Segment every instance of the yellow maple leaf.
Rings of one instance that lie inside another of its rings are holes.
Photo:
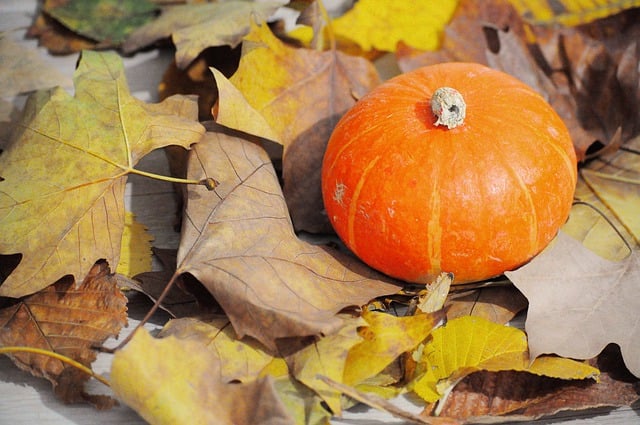
[[[116,272],[126,276],[131,277],[141,273],[152,271],[152,260],[151,241],[154,239],[152,235],[148,233],[147,228],[142,224],[136,221],[133,213],[126,211],[124,218],[124,225],[121,242],[120,259],[116,269]]]
[[[425,1],[409,2],[380,0],[360,0],[347,12],[330,23],[333,32],[337,39],[349,40],[355,43],[364,51],[376,50],[392,52],[396,51],[397,46],[400,41],[419,50],[437,50],[440,46],[443,29],[451,18],[458,4],[458,0]],[[307,44],[311,39],[313,30],[309,27],[299,27],[289,34]]]
[[[22,253],[22,259],[0,287],[0,295],[16,298],[36,292],[68,274],[81,280],[98,259],[105,259],[114,266],[119,260],[124,219],[124,192],[127,175],[131,173],[150,174],[134,169],[137,162],[145,155],[155,149],[174,144],[187,147],[199,140],[205,128],[197,122],[197,104],[192,98],[173,96],[158,104],[147,104],[133,97],[128,90],[122,59],[115,53],[84,51],[74,75],[75,93],[73,97],[61,88],[36,92],[28,100],[14,137],[0,158],[0,254]]]
[[[413,383],[412,390],[427,402],[435,402],[454,387],[461,379],[474,372],[482,370],[494,372],[508,370],[529,372],[534,374],[563,379],[580,379],[593,378],[599,375],[599,370],[584,363],[564,358],[539,357],[530,364],[526,334],[517,328],[500,325],[479,317],[471,316],[464,316],[450,321],[444,326],[433,331],[430,339],[422,349],[416,372],[417,379]]]
[[[144,329],[139,329],[127,346],[114,355],[111,371],[111,387],[119,399],[134,409],[147,421],[154,424],[201,423],[231,424],[260,423],[265,420],[286,424],[294,422],[278,398],[273,385],[273,379],[269,376],[244,383],[227,383],[220,380],[222,365],[213,358],[206,344],[195,339],[182,339],[172,335],[161,339],[155,339]]]

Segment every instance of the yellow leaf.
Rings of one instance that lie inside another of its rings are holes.
[[[361,340],[357,332],[358,326],[365,326],[366,322],[360,318],[345,319],[345,324],[338,332],[322,338],[293,355],[291,360],[293,376],[308,387],[313,389],[327,404],[333,413],[339,416],[341,412],[341,393],[328,385],[317,376],[322,375],[338,381],[342,380],[346,359],[350,349]]]
[[[215,317],[205,322],[194,318],[184,318],[171,320],[162,330],[158,337],[173,335],[182,340],[191,340],[198,341],[210,351],[211,359],[220,364],[220,375],[218,379],[224,383],[228,383],[233,381],[246,382],[253,380],[268,365],[274,360],[257,341],[249,338],[238,339],[236,334],[227,317]]]
[[[380,82],[373,65],[362,58],[349,57],[339,52],[319,52],[312,50],[294,48],[286,45],[273,34],[267,25],[253,24],[251,31],[245,38],[243,44],[243,52],[237,72],[229,80],[244,97],[255,111],[262,115],[275,136],[270,132],[255,134],[282,143],[286,147],[302,133],[327,120],[337,120],[336,115],[341,114],[355,104],[355,99],[365,94]],[[233,114],[245,114],[246,107],[235,110],[234,103],[226,104],[224,99],[220,98],[219,115],[229,117]],[[244,128],[237,128],[230,117],[227,125],[242,131],[248,131]],[[232,108],[226,116],[222,108]]]
[[[36,292],[67,274],[81,280],[98,259],[104,259],[114,266],[119,260],[124,219],[124,192],[127,174],[138,172],[134,167],[143,156],[155,149],[173,144],[187,147],[199,140],[205,129],[197,121],[197,105],[194,100],[180,96],[171,97],[158,104],[147,104],[133,97],[129,92],[121,58],[117,54],[84,51],[74,75],[75,93],[73,97],[60,88],[36,93],[29,98],[14,138],[0,157],[0,168],[3,178],[0,182],[0,254],[22,253],[22,260],[0,287],[1,296],[19,297]]]
[[[411,351],[429,335],[434,327],[438,325],[442,317],[442,313],[424,314],[417,314],[413,316],[397,317],[389,314],[370,311],[364,311],[362,316],[369,325],[361,328],[359,332],[363,340],[350,350],[347,357],[342,382],[350,386],[355,386],[370,377],[375,376],[402,354]]]
[[[365,51],[374,49],[392,52],[396,50],[397,44],[401,41],[410,46],[422,50],[435,50],[439,49],[443,28],[451,18],[458,4],[458,0],[406,1],[368,0],[359,0],[352,9],[331,23],[336,36],[353,40]]]
[[[147,232],[147,228],[142,224],[136,221],[133,213],[126,211],[124,218],[124,225],[121,243],[120,259],[116,269],[116,272],[129,277],[135,276],[141,273],[152,271],[152,260],[151,241],[155,238]]]
[[[561,358],[551,360],[544,357],[538,358],[530,366],[526,333],[516,328],[500,325],[479,317],[465,316],[450,321],[444,326],[433,331],[430,339],[423,348],[416,372],[417,379],[413,383],[413,391],[428,402],[434,402],[439,399],[462,379],[473,372],[484,370],[493,372],[511,370],[528,372],[540,375],[565,379],[580,379],[591,378],[599,374],[598,370],[583,363]]]
[[[128,345],[114,355],[111,370],[111,387],[119,399],[134,409],[149,423],[162,424],[190,423],[238,424],[260,423],[268,419],[275,423],[289,424],[294,423],[276,395],[271,376],[246,383],[225,383],[219,380],[220,364],[212,359],[211,353],[203,343],[192,339],[181,339],[171,336],[161,339],[152,338],[144,328],[137,331]]]
[[[558,0],[553,1],[547,0],[509,0],[523,18],[535,25],[544,25],[561,24],[567,26],[574,26],[588,23],[598,19],[607,17],[626,9],[640,6],[640,1],[636,0],[594,0],[590,1]]]

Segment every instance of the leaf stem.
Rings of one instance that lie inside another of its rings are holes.
[[[144,171],[132,168],[127,171],[131,174],[135,174],[146,177],[155,179],[174,183],[187,184],[204,185],[207,189],[212,190],[219,184],[215,179],[211,178],[201,179],[203,180],[186,179],[175,177],[167,176],[149,172]]]
[[[9,354],[23,352],[43,355],[54,358],[80,370],[85,373],[94,378],[108,387],[110,387],[109,381],[105,378],[97,374],[92,370],[86,366],[68,357],[52,351],[33,347],[23,346],[9,346],[7,347],[0,347],[0,354]]]

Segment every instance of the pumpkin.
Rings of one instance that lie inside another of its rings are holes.
[[[561,119],[544,99],[527,85],[508,74],[474,63],[445,63],[423,67],[390,79],[359,100],[339,121],[329,140],[322,165],[322,194],[327,215],[336,232],[350,250],[370,266],[393,277],[416,283],[428,283],[442,272],[454,273],[456,284],[486,279],[523,265],[547,246],[567,219],[572,204],[577,178],[576,156],[568,130]]]

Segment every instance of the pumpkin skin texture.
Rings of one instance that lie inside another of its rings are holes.
[[[361,99],[339,121],[328,143],[322,167],[322,192],[327,215],[340,239],[365,263],[386,274],[409,282],[429,283],[441,272],[453,272],[456,284],[486,279],[523,265],[548,245],[568,218],[577,181],[576,155],[567,127],[548,103],[530,87],[508,74],[473,63],[445,63],[421,68],[390,79]],[[466,101],[466,117],[462,125],[451,129],[435,124],[437,119],[430,108],[430,100],[437,89],[444,86],[456,89]]]

